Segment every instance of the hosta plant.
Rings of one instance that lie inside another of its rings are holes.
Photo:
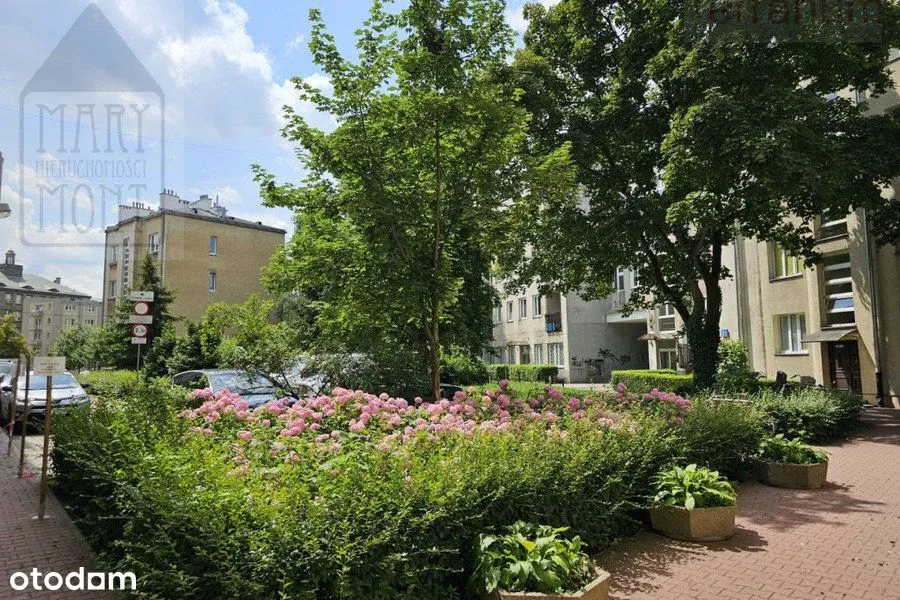
[[[759,458],[764,462],[771,463],[806,465],[822,463],[828,460],[827,454],[806,444],[799,438],[789,440],[784,438],[783,433],[761,441]]]
[[[654,490],[656,494],[653,500],[654,505],[659,506],[682,507],[686,509],[732,506],[736,504],[736,493],[733,485],[723,478],[717,472],[692,464],[684,468],[677,467],[658,473],[654,480]]]
[[[513,592],[535,592],[555,594],[578,591],[591,579],[591,567],[579,536],[569,539],[561,536],[567,529],[527,523],[520,521],[506,528],[503,534],[482,534],[478,537],[473,555],[473,571],[469,581],[469,592],[473,595],[487,595],[498,589]]]

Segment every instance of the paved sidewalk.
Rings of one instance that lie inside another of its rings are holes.
[[[55,572],[65,575],[82,567],[87,571],[94,565],[90,548],[53,495],[48,493],[45,521],[39,522],[32,519],[37,513],[39,490],[39,447],[41,436],[29,436],[26,454],[29,469],[35,472],[34,478],[18,479],[18,436],[13,456],[6,457],[7,439],[5,432],[0,432],[0,524],[0,600],[48,599],[57,600],[104,600],[112,598],[111,594],[99,592],[72,592],[64,588],[57,591],[38,591],[31,589],[19,592],[10,587],[10,576],[16,572],[29,573],[35,568],[44,573]]]
[[[600,564],[614,576],[610,597],[619,600],[710,600],[785,599],[900,600],[900,414],[899,410],[869,409],[864,420],[871,426],[853,440],[825,449],[831,454],[827,485],[819,490],[789,490],[748,483],[739,488],[736,534],[731,540],[703,545],[675,541],[647,531],[599,556]]]

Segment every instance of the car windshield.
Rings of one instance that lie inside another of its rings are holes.
[[[229,371],[231,372],[211,373],[206,374],[210,384],[211,389],[215,391],[226,389],[232,392],[240,394],[255,393],[269,393],[274,394],[274,388],[270,382],[261,376],[238,372]]]
[[[53,376],[52,381],[53,389],[67,389],[78,388],[79,384],[72,375],[68,374],[59,375]],[[42,376],[32,375],[30,381],[30,390],[47,390],[47,376]],[[19,389],[25,389],[25,378],[20,376],[18,385]]]

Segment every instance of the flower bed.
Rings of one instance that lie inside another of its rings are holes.
[[[524,519],[571,528],[594,552],[639,529],[637,508],[645,503],[654,473],[688,454],[704,456],[703,446],[714,437],[690,415],[702,407],[671,393],[629,394],[623,387],[604,395],[570,396],[550,387],[533,397],[523,397],[506,385],[495,391],[477,392],[473,387],[437,404],[341,389],[291,405],[281,400],[252,411],[238,396],[197,391],[188,400],[174,395],[169,385],[152,382],[133,396],[101,402],[96,410],[82,409],[60,418],[54,450],[58,492],[107,567],[139,573],[141,588],[160,597],[220,598],[441,599],[462,597],[466,579],[467,549],[479,533]],[[724,448],[711,445],[708,460],[718,459]]]

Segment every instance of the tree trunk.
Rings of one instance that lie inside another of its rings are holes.
[[[708,389],[714,387],[718,366],[718,349],[720,340],[718,328],[718,318],[714,328],[709,328],[709,319],[701,317],[686,324],[686,334],[691,353],[691,360],[693,369],[694,385],[697,389]]]

